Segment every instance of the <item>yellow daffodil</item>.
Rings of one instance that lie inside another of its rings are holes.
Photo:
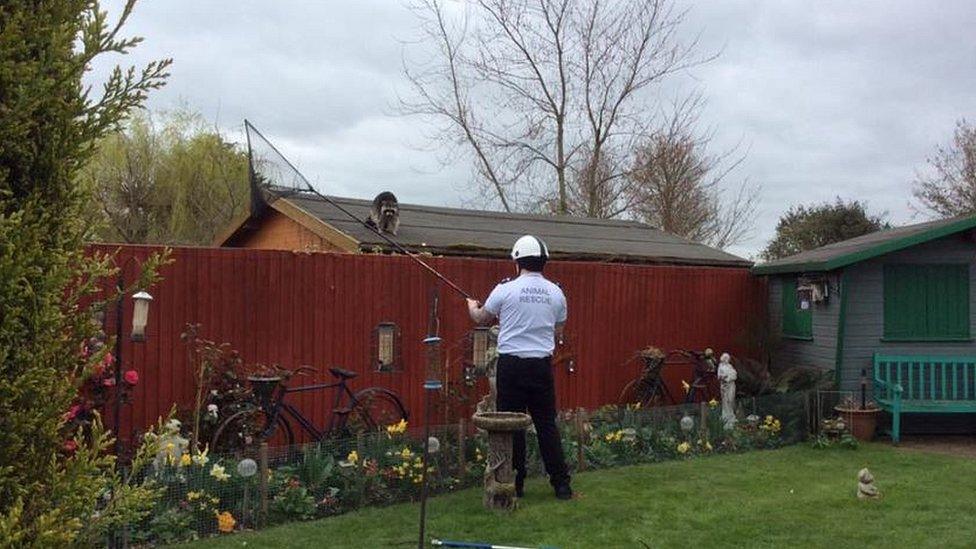
[[[691,387],[689,383],[687,381],[683,380],[681,382],[684,392],[687,393],[689,392]]]
[[[183,453],[180,458],[179,462],[179,466],[186,467],[192,464],[192,460],[189,454],[185,453]]]
[[[359,460],[359,456],[357,451],[354,450],[350,452],[349,453],[346,458],[346,461],[353,465],[357,464]]]
[[[712,398],[708,403],[709,407],[714,408],[718,406],[719,402],[716,399]]]
[[[219,481],[223,482],[230,478],[230,476],[222,465],[216,464],[211,468],[209,475],[213,477]]]
[[[218,525],[218,530],[223,533],[229,533],[233,531],[236,524],[236,520],[230,512],[226,511],[220,513],[215,513]]]
[[[208,453],[208,448],[205,448],[202,452],[198,452],[198,453],[192,456],[193,463],[199,466],[205,466],[209,462]]]
[[[387,426],[386,428],[387,434],[391,436],[404,433],[407,429],[408,424],[405,419],[401,419],[398,423],[392,424]]]
[[[678,443],[677,450],[679,453],[683,454],[687,453],[690,449],[690,444],[687,442],[683,442],[679,444]]]

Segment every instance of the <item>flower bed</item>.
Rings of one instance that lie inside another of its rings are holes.
[[[147,478],[165,489],[150,517],[128,527],[131,541],[145,543],[169,543],[292,521],[313,519],[339,514],[365,506],[385,505],[418,499],[423,471],[421,438],[413,435],[405,422],[387,427],[386,431],[350,440],[329,441],[287,448],[272,449],[267,472],[267,520],[260,521],[262,505],[260,474],[245,476],[254,464],[249,459],[190,454],[177,424],[171,424],[161,436],[160,451]],[[724,429],[718,408],[693,406],[648,409],[607,407],[591,412],[563,413],[559,421],[566,458],[573,470],[601,468],[775,447],[803,439],[807,431],[802,395],[780,395],[743,403],[743,418],[732,431]],[[486,439],[482,434],[454,425],[433,428],[432,452],[428,471],[432,495],[482,483]],[[533,433],[529,431],[529,471],[537,475],[541,466]]]

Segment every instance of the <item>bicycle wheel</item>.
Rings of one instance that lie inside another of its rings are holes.
[[[631,381],[625,386],[618,400],[618,405],[631,405],[638,404],[642,407],[649,407],[666,405],[665,397],[656,385],[643,378],[639,378]]]
[[[386,389],[374,387],[361,390],[354,395],[355,403],[351,408],[344,427],[352,434],[363,432],[377,431],[408,418],[407,412],[399,398],[395,393]]]
[[[280,414],[274,424],[264,409],[256,407],[237,412],[222,422],[215,432],[210,445],[210,451],[219,454],[242,454],[255,452],[261,442],[266,442],[271,446],[289,446],[294,444],[294,434],[289,422]]]

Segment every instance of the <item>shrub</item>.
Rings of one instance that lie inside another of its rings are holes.
[[[140,105],[149,90],[162,85],[168,61],[151,63],[143,71],[117,72],[105,84],[102,97],[88,95],[81,80],[95,58],[104,53],[129,51],[139,40],[119,38],[96,0],[55,0],[41,3],[24,0],[5,0],[0,6],[0,243],[0,424],[0,541],[16,546],[58,546],[88,544],[116,521],[142,513],[151,494],[128,485],[114,469],[115,459],[103,452],[112,441],[95,417],[86,433],[62,428],[82,379],[101,357],[82,354],[82,345],[96,334],[89,312],[83,305],[96,289],[99,278],[111,273],[106,257],[85,255],[84,245],[93,228],[88,224],[91,194],[77,174],[90,156],[93,142],[115,127],[131,109]],[[119,27],[133,9],[134,0],[127,2]]]

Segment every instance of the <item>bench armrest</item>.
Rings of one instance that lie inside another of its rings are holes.
[[[903,388],[900,383],[887,382],[874,377],[873,381],[874,395],[876,399],[885,399],[889,400],[900,401],[903,393]]]

